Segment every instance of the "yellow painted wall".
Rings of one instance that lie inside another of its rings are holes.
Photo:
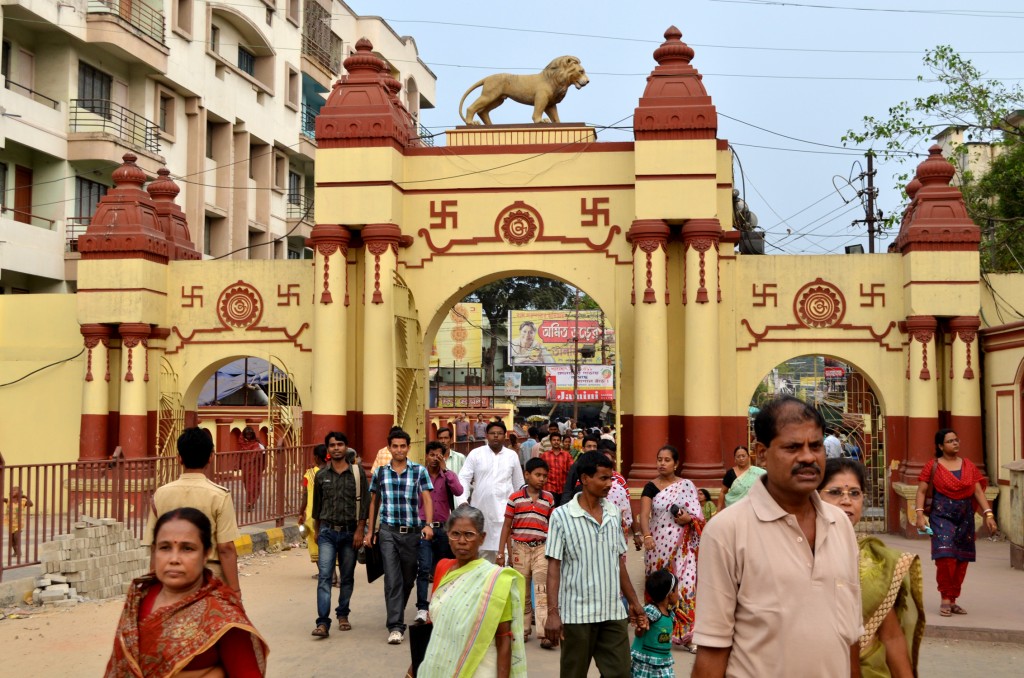
[[[76,315],[76,295],[33,295],[0,295],[0,384],[6,384],[41,368],[38,372],[17,383],[0,387],[0,451],[8,465],[42,462],[73,461],[78,458],[80,417],[82,402],[81,386],[85,373],[86,360]],[[45,366],[68,358],[72,359],[51,367]]]

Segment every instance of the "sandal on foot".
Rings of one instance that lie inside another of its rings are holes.
[[[965,615],[968,613],[965,609],[954,603],[950,606],[950,610],[952,614],[961,615]]]
[[[940,616],[946,617],[950,617],[952,614],[951,604],[940,604]]]
[[[555,647],[553,643],[545,637],[541,639],[540,646],[543,649],[552,649]]]
[[[347,617],[338,617],[337,619],[339,631],[348,631],[352,630],[352,626],[349,622]]]
[[[327,638],[329,635],[329,629],[327,625],[323,624],[320,624],[313,630],[311,635],[320,638]]]

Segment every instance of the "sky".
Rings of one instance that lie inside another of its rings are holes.
[[[768,254],[843,253],[846,245],[867,244],[865,225],[850,222],[865,215],[856,193],[864,186],[855,178],[865,170],[863,153],[842,149],[841,137],[850,129],[860,129],[864,115],[883,116],[892,104],[935,91],[937,84],[917,81],[919,75],[929,76],[921,62],[926,49],[948,43],[992,77],[1014,86],[1024,78],[1020,33],[1024,26],[1024,3],[1011,0],[697,0],[626,2],[561,0],[472,3],[435,0],[428,2],[349,0],[357,14],[383,16],[399,34],[414,36],[421,58],[437,76],[436,108],[422,111],[421,123],[435,133],[461,124],[457,105],[465,89],[490,72],[538,72],[556,55],[578,55],[591,78],[583,90],[571,90],[559,107],[560,120],[601,126],[628,125],[654,63],[653,54],[669,25],[676,25],[695,52],[694,62],[719,113],[719,137],[732,143],[744,171],[734,179],[766,232]],[[896,174],[908,168],[876,162],[880,209],[886,214],[901,210],[902,196],[894,189]],[[508,102],[491,114],[494,123],[529,122],[529,108]],[[630,130],[601,130],[599,141],[632,140]],[[891,241],[892,233],[875,246],[882,252]],[[912,149],[925,153],[927,142]]]

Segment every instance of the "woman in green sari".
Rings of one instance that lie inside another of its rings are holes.
[[[447,534],[455,560],[441,560],[435,571],[435,586],[429,612],[433,628],[425,655],[416,675],[434,678],[519,678],[527,675],[524,641],[523,615],[524,577],[513,569],[498,567],[481,558],[478,553],[485,539],[483,514],[477,509],[465,504],[452,511],[447,524]]]
[[[726,507],[730,506],[746,496],[750,489],[760,476],[764,475],[765,469],[752,465],[752,459],[747,448],[741,445],[736,447],[734,451],[734,466],[727,471],[723,479],[723,483],[719,493],[717,511],[721,511]]]
[[[925,623],[921,564],[918,556],[889,549],[877,538],[862,536],[860,540],[860,578],[865,631],[860,640],[860,667],[863,678],[912,678],[917,676],[918,659]],[[819,492],[822,500],[836,506],[845,512],[855,526],[860,519],[864,506],[865,470],[860,463],[848,458],[827,460]]]

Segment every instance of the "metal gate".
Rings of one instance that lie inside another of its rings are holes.
[[[178,376],[166,358],[161,357],[160,382],[160,392],[158,410],[158,428],[155,456],[176,456],[176,442],[185,427],[184,409],[178,381]]]
[[[268,391],[268,416],[269,422],[267,434],[268,447],[272,449],[302,445],[302,406],[294,382],[294,375],[285,368],[283,361],[272,354],[269,358]]]
[[[855,458],[864,464],[866,476],[864,513],[856,528],[857,533],[887,533],[887,504],[890,490],[885,438],[885,415],[878,400],[865,376],[852,366],[824,356],[803,356],[782,364],[768,374],[756,390],[751,402],[752,408],[759,408],[772,397],[784,394],[793,395],[817,406],[842,443],[844,456]],[[753,415],[749,419],[749,443],[754,443],[753,420]]]

